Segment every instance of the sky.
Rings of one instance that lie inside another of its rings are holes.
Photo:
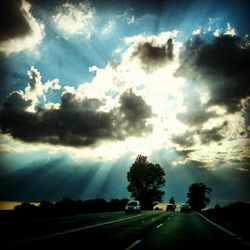
[[[210,195],[213,204],[224,204],[236,201],[250,201],[250,22],[250,4],[247,0],[227,1],[170,0],[162,1],[117,1],[113,0],[73,1],[3,0],[0,4],[0,201],[39,201],[44,200],[57,201],[65,197],[84,200],[98,198],[129,198],[127,176],[130,166],[139,154],[147,156],[149,162],[161,164],[166,174],[164,202],[174,195],[176,202],[186,202],[188,188],[192,183],[203,182],[214,190]]]

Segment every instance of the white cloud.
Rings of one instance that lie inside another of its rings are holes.
[[[125,43],[128,44],[144,42],[150,42],[153,40],[154,40],[156,45],[160,46],[165,45],[169,38],[175,38],[178,34],[178,30],[174,30],[172,31],[162,32],[158,35],[155,35],[147,36],[143,34],[141,34],[129,37],[125,37]]]
[[[36,19],[36,18],[32,16],[31,11],[31,5],[25,0],[23,0],[21,10],[25,19],[27,22],[31,30],[27,36],[10,39],[1,43],[0,44],[0,52],[3,52],[8,55],[12,53],[17,53],[22,51],[25,50],[32,52],[36,52],[37,47],[42,41],[45,34],[44,29],[44,24],[43,24]]]
[[[193,34],[191,35],[198,35],[202,33],[202,29],[203,28],[199,27],[191,33]]]
[[[136,21],[136,19],[134,15],[130,15],[129,13],[125,11],[123,14],[117,16],[117,18],[124,20],[128,25],[134,24]]]
[[[60,84],[58,79],[50,80],[46,82],[43,84],[41,80],[41,75],[39,71],[33,66],[31,66],[30,71],[29,69],[27,73],[31,81],[30,81],[22,94],[23,98],[26,100],[32,100],[32,104],[28,109],[28,111],[34,111],[36,106],[39,102],[39,98],[43,98],[46,102],[46,94],[47,94],[49,90],[57,90],[61,88]]]
[[[43,88],[43,92],[46,93],[50,90],[59,90],[61,87],[59,80],[60,79],[56,79],[52,80],[48,80],[48,81],[44,83]]]
[[[69,3],[65,3],[61,6],[56,9],[56,13],[55,14],[52,18],[54,22],[58,29],[59,29],[66,33],[83,35],[82,36],[87,39],[91,38],[91,34],[93,27],[92,22],[93,22],[95,15],[95,9],[87,2],[83,2],[85,3],[73,4]]]
[[[214,33],[212,34],[216,37],[218,37],[223,34],[226,35],[234,36],[237,34],[235,28],[230,25],[232,24],[228,23],[227,22],[226,27],[222,27],[220,26],[222,22],[221,18],[213,18],[209,17],[207,22],[202,26],[197,26],[197,27],[194,31],[193,29],[192,35],[204,35],[208,33]]]
[[[132,24],[135,23],[135,19],[136,20],[134,15],[132,15],[132,16],[127,18],[127,20],[128,24]]]
[[[235,28],[230,25],[232,24],[228,23],[227,24],[226,29],[220,28],[222,27],[217,27],[214,32],[215,33],[213,33],[215,37],[219,37],[222,34],[226,35],[235,36],[237,34]]]
[[[60,108],[60,104],[58,103],[45,103],[44,108],[46,110],[59,110]]]
[[[231,23],[227,23],[227,28],[225,33],[223,34],[227,35],[234,36],[236,35],[236,31],[235,28],[234,28],[229,24]]]
[[[114,21],[110,21],[107,23],[108,24],[104,26],[101,31],[101,35],[106,36],[110,34],[115,29],[116,23]]]
[[[141,152],[148,154],[152,151],[171,144],[169,133],[177,133],[184,130],[185,126],[176,119],[175,112],[183,111],[183,98],[181,90],[184,83],[184,79],[175,77],[174,73],[179,66],[178,57],[181,44],[174,40],[174,50],[175,56],[172,62],[157,69],[153,72],[147,74],[141,67],[141,63],[137,60],[132,59],[131,56],[139,43],[151,42],[153,39],[155,45],[160,46],[166,45],[169,38],[175,38],[178,33],[176,30],[171,32],[165,32],[161,33],[157,36],[151,36],[139,35],[125,38],[125,43],[129,45],[128,49],[121,55],[121,61],[115,65],[109,64],[104,68],[100,68],[93,66],[88,69],[96,74],[91,82],[82,84],[75,90],[78,94],[83,93],[87,96],[94,98],[105,98],[105,105],[101,108],[107,111],[118,105],[120,95],[128,89],[132,89],[133,92],[143,97],[146,102],[152,107],[152,111],[156,115],[148,121],[153,124],[154,128],[153,133],[144,138],[129,138],[122,142],[111,143],[109,148],[113,148],[112,152],[116,152],[116,155],[121,155],[128,149],[136,153],[139,147]],[[96,150],[96,154],[102,153],[105,147],[100,145]],[[157,140],[157,144],[153,143]]]
[[[213,34],[214,34],[215,37],[219,37],[221,35],[222,31],[222,29],[220,28],[216,28],[216,29]]]

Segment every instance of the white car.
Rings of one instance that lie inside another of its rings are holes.
[[[180,208],[180,212],[187,212],[187,213],[191,212],[191,208],[189,204],[187,203],[182,203]]]
[[[175,211],[176,207],[175,204],[167,204],[166,209],[166,211]]]
[[[141,206],[139,201],[137,200],[131,200],[130,202],[129,200],[125,207],[125,213],[140,213],[141,211]]]

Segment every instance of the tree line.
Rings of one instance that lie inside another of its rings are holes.
[[[162,202],[162,199],[165,193],[162,189],[166,182],[164,169],[158,164],[153,164],[148,161],[146,156],[138,155],[127,174],[127,179],[129,183],[127,188],[130,193],[132,198],[140,201],[143,210],[148,210],[153,209],[153,205],[157,202]],[[129,199],[125,198],[121,199],[113,199],[108,202],[103,199],[94,199],[82,201],[83,200],[73,200],[69,198],[65,198],[60,201],[55,203],[47,201],[40,202],[39,206],[32,205],[31,203],[24,202],[14,208],[14,212],[18,215],[51,216],[55,216],[74,215],[88,213],[115,211],[123,211]],[[197,211],[201,211],[209,204],[210,200],[207,195],[211,193],[212,189],[201,182],[199,183],[194,183],[188,188],[186,204],[188,202],[192,210]],[[170,197],[169,203],[175,204],[174,197]]]
[[[88,213],[106,212],[111,211],[123,211],[125,206],[129,199],[125,198],[121,199],[112,199],[109,201],[102,199],[79,200],[73,200],[70,198],[66,197],[61,200],[55,203],[48,201],[41,201],[39,205],[36,206],[28,202],[24,202],[14,207],[14,213],[18,216],[40,217],[57,216],[76,215]]]

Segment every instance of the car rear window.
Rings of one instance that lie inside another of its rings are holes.
[[[137,205],[137,202],[130,202],[127,204],[132,205],[134,205],[132,206]]]

